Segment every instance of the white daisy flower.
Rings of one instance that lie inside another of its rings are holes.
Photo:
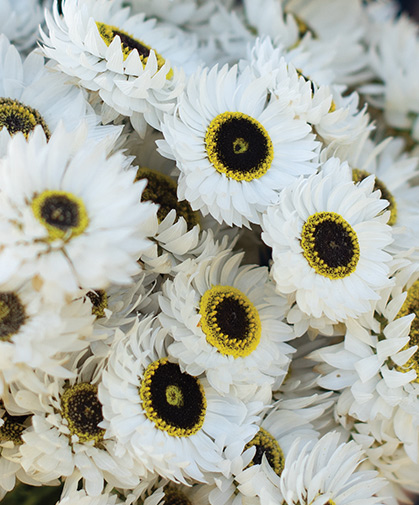
[[[209,213],[219,222],[225,221],[228,225],[247,226],[248,222],[259,223],[261,214],[268,206],[276,201],[281,190],[293,182],[298,175],[308,175],[316,170],[317,145],[307,123],[297,118],[288,96],[275,97],[268,101],[268,90],[269,76],[256,79],[249,70],[238,74],[236,66],[230,69],[225,66],[220,70],[216,67],[199,71],[189,79],[186,91],[179,99],[179,103],[173,116],[166,115],[162,129],[166,142],[158,142],[160,154],[176,160],[180,172],[178,196],[189,201],[194,210],[199,209],[205,215]]]
[[[415,84],[419,77],[419,67],[411,63],[419,59],[419,40],[417,23],[407,16],[403,15],[384,21],[380,20],[369,27],[370,38],[369,45],[369,63],[374,72],[374,76],[380,82],[362,85],[360,91],[366,94],[371,104],[384,111],[385,118],[389,125],[399,130],[408,130],[415,140],[419,141],[419,99]]]
[[[317,124],[331,110],[333,97],[329,87],[323,85],[319,87],[308,77],[312,74],[307,74],[301,66],[295,63],[283,47],[276,47],[270,37],[257,38],[249,53],[247,60],[240,61],[240,65],[250,65],[251,71],[258,77],[270,75],[272,81],[269,85],[269,91],[277,96],[287,95],[298,116],[304,118],[309,124]],[[322,82],[316,79],[316,83]]]
[[[273,259],[272,272],[279,292],[293,295],[300,310],[313,318],[325,318],[333,323],[344,321],[349,317],[355,317],[371,310],[372,304],[381,298],[378,291],[392,284],[388,278],[390,255],[383,250],[392,241],[391,228],[385,224],[390,214],[382,212],[389,202],[379,199],[379,192],[372,193],[373,177],[364,187],[356,186],[351,179],[351,171],[346,163],[342,163],[336,158],[332,158],[324,164],[320,173],[298,182],[283,191],[278,205],[269,207],[263,221],[263,241],[273,248]]]
[[[47,1],[43,0],[39,2],[31,0],[21,0],[14,2],[11,0],[3,0],[0,4],[0,33],[4,34],[19,50],[26,50],[35,44],[37,38],[39,25],[43,20],[42,6],[46,7]]]
[[[390,218],[388,222],[393,228],[395,236],[395,242],[390,246],[392,251],[397,252],[406,251],[412,248],[419,250],[418,234],[418,224],[419,208],[418,203],[419,189],[415,184],[415,179],[418,174],[418,159],[404,152],[405,142],[400,138],[386,140],[377,145],[371,140],[366,140],[361,149],[353,149],[349,156],[348,160],[353,168],[353,178],[355,182],[360,182],[370,175],[375,175],[375,182],[374,189],[380,189],[382,198],[389,201]]]
[[[76,357],[74,370],[78,377],[67,381],[44,376],[46,394],[34,395],[19,385],[14,397],[20,406],[28,408],[34,413],[31,419],[31,425],[22,435],[23,443],[20,447],[20,464],[31,477],[41,483],[47,483],[56,478],[65,477],[70,487],[82,479],[87,495],[98,496],[103,492],[104,481],[112,486],[128,489],[138,485],[139,478],[133,459],[126,455],[118,455],[116,441],[107,436],[104,429],[98,425],[103,421],[102,405],[98,398],[98,383],[101,378],[96,368],[101,368],[101,363],[95,358],[85,360],[82,366],[77,366],[78,362]],[[79,363],[85,358],[81,354]]]
[[[0,170],[2,183],[2,192],[0,196],[0,213],[2,220],[0,227],[0,241],[3,247],[0,253],[0,283],[4,289],[9,289],[9,285],[31,278],[36,289],[43,291],[46,296],[57,297],[61,293],[77,293],[79,287],[90,289],[102,289],[112,282],[118,284],[129,284],[132,276],[139,271],[137,260],[149,243],[146,237],[154,233],[156,224],[156,210],[154,206],[139,201],[144,183],[133,184],[134,176],[133,171],[123,170],[124,156],[118,153],[108,157],[103,142],[86,144],[86,128],[83,124],[73,135],[61,128],[57,129],[48,142],[41,128],[37,127],[34,134],[27,142],[22,134],[15,135],[9,142],[8,155],[1,160]]]
[[[319,121],[313,124],[314,129],[317,134],[319,140],[321,140],[327,152],[343,160],[347,160],[350,152],[362,143],[370,134],[374,127],[367,112],[367,107],[365,104],[360,110],[359,105],[359,95],[355,92],[348,94],[343,94],[345,90],[342,86],[331,86],[330,89],[333,98],[331,107],[327,114],[322,116]]]
[[[377,472],[356,470],[364,455],[363,451],[355,442],[341,443],[339,434],[332,432],[322,437],[312,448],[305,446],[302,451],[298,441],[294,443],[289,452],[281,478],[281,491],[286,505],[307,505],[311,504],[318,505],[333,504],[337,505],[362,504],[378,504],[383,502],[376,494],[385,484],[384,479],[377,478]]]
[[[318,433],[304,415],[296,411],[283,408],[281,401],[262,421],[258,434],[246,446],[247,451],[253,456],[249,464],[234,476],[239,490],[246,496],[259,497],[262,503],[270,503],[280,501],[281,492],[280,487],[280,477],[284,469],[290,449],[294,441],[298,439],[301,447],[306,444],[314,444],[318,437]],[[243,458],[248,457],[244,451]]]
[[[129,8],[122,8],[122,0],[64,0],[62,7],[63,15],[59,16],[57,3],[54,3],[53,15],[46,13],[46,21],[49,33],[42,33],[44,53],[57,63],[59,69],[70,76],[74,76],[79,84],[89,90],[98,92],[103,101],[122,115],[130,117],[132,125],[139,133],[145,134],[146,122],[159,130],[162,111],[168,112],[173,108],[176,98],[183,89],[183,73],[170,65],[182,64],[177,55],[183,54],[182,41],[177,41],[168,28],[156,26],[156,20],[151,19],[146,21],[144,14],[130,16]]]
[[[251,399],[259,387],[267,389],[281,383],[287,371],[293,348],[285,343],[294,338],[293,330],[283,320],[287,305],[286,299],[275,293],[275,286],[269,278],[267,268],[253,265],[240,265],[243,255],[224,251],[215,257],[199,262],[193,262],[175,276],[173,280],[168,280],[163,284],[160,300],[162,312],[159,317],[162,324],[171,330],[175,341],[168,349],[186,371],[194,375],[205,373],[211,385],[222,394],[232,391],[244,399]]]
[[[89,139],[97,141],[109,135],[109,143],[114,142],[120,133],[121,129],[113,125],[105,126],[97,126],[101,119],[95,113],[87,101],[86,93],[75,86],[68,83],[68,77],[60,73],[53,72],[45,65],[44,58],[33,50],[23,61],[17,50],[4,35],[0,35],[0,158],[6,154],[8,142],[12,136],[20,130],[27,138],[36,126],[40,124],[48,140],[62,120],[68,130],[74,130],[84,119],[89,125]]]
[[[153,326],[149,317],[134,325],[130,332],[117,338],[99,389],[99,397],[104,407],[104,421],[102,425],[110,436],[114,436],[118,440],[120,454],[124,452],[135,459],[137,470],[141,477],[148,477],[149,472],[155,472],[164,477],[174,481],[186,483],[185,479],[190,478],[203,482],[212,473],[229,475],[230,463],[224,454],[224,449],[234,454],[241,452],[244,446],[254,435],[257,430],[255,413],[262,405],[258,402],[248,405],[231,396],[221,397],[211,387],[205,377],[197,377],[182,370],[166,350],[169,339],[167,332],[157,325]]]
[[[88,307],[80,299],[61,305],[45,303],[39,293],[35,291],[31,285],[25,285],[14,291],[4,291],[0,293],[0,368],[4,378],[7,383],[18,380],[34,391],[39,391],[42,386],[34,377],[33,368],[60,377],[71,377],[75,374],[66,367],[66,360],[65,353],[84,349],[89,345],[93,328],[93,317]]]
[[[209,502],[215,504],[238,505],[242,503],[256,504],[277,503],[281,501],[280,478],[289,450],[294,440],[298,438],[302,447],[307,443],[314,444],[319,436],[305,415],[300,412],[283,408],[282,401],[270,406],[273,407],[262,421],[258,432],[251,441],[247,443],[242,453],[232,460],[232,477],[220,477],[215,480],[216,487],[209,493]]]
[[[419,339],[418,322],[419,308],[419,281],[416,281],[407,291],[391,299],[386,306],[382,315],[376,315],[379,322],[378,329],[370,330],[362,327],[358,321],[348,320],[344,342],[318,349],[309,356],[320,364],[315,368],[324,375],[318,381],[319,385],[330,390],[342,391],[335,410],[341,418],[349,416],[361,421],[370,422],[388,420],[399,441],[404,444],[404,449],[413,462],[419,462],[418,443],[419,411],[418,395],[419,357],[418,349]]]

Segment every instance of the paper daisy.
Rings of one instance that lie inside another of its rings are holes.
[[[319,436],[305,416],[299,413],[283,408],[279,401],[262,421],[258,432],[246,446],[242,454],[233,460],[232,469],[233,476],[229,478],[220,478],[217,482],[217,489],[211,492],[210,497],[211,503],[217,503],[223,498],[230,497],[225,503],[231,505],[236,505],[236,494],[243,496],[245,502],[253,500],[257,503],[281,503],[280,479],[290,448],[293,442],[298,438],[301,449],[306,444],[314,444]]]
[[[395,242],[389,247],[395,252],[407,251],[414,246],[416,250],[419,246],[417,225],[419,212],[418,199],[418,188],[414,183],[415,178],[418,174],[418,158],[412,156],[405,152],[405,142],[400,138],[386,139],[377,145],[371,140],[367,139],[359,151],[359,146],[351,150],[348,158],[353,170],[353,178],[355,182],[360,183],[371,174],[375,175],[375,183],[374,188],[381,191],[382,198],[389,202],[390,217],[388,223],[393,228],[395,235]]]
[[[307,505],[311,504],[318,505],[345,505],[361,503],[368,503],[372,505],[382,503],[381,498],[375,495],[385,484],[384,480],[377,478],[377,473],[373,471],[366,471],[356,470],[363,456],[363,451],[355,442],[341,443],[339,433],[331,432],[320,439],[310,450],[307,446],[301,451],[297,440],[290,450],[281,478],[281,491],[286,505]]]
[[[267,268],[250,265],[240,266],[243,254],[233,254],[226,250],[213,258],[187,264],[174,278],[163,285],[160,300],[162,313],[158,316],[163,325],[172,331],[175,341],[169,348],[169,352],[176,357],[187,372],[194,374],[205,373],[211,385],[223,394],[233,391],[243,398],[251,398],[259,387],[270,388],[275,383],[280,384],[285,376],[293,349],[286,342],[294,339],[293,329],[282,321],[288,305],[286,299],[276,294],[273,282],[269,279]]]
[[[190,78],[185,92],[180,98],[174,115],[166,115],[162,129],[166,142],[158,142],[159,150],[163,155],[176,160],[180,172],[178,192],[179,198],[188,200],[194,210],[199,209],[205,215],[209,213],[219,222],[240,226],[260,222],[260,213],[277,200],[279,192],[299,176],[313,173],[316,168],[317,145],[307,123],[297,118],[288,95],[268,101],[268,89],[269,77],[255,78],[250,71],[244,71],[239,74],[235,66],[230,69],[226,66],[221,69],[216,68],[199,70]]]
[[[240,62],[240,66],[248,64],[256,77],[270,75],[271,79],[269,86],[270,92],[277,96],[283,95],[288,96],[290,103],[300,118],[304,118],[309,124],[317,124],[323,117],[327,116],[332,107],[332,93],[329,86],[318,86],[322,81],[312,81],[310,73],[304,72],[299,65],[290,58],[288,52],[282,47],[276,47],[270,37],[261,37],[256,40],[249,53],[248,59]]]
[[[150,471],[172,480],[185,483],[188,478],[204,482],[211,473],[229,475],[230,462],[223,453],[224,449],[239,453],[257,431],[255,410],[261,406],[255,403],[247,406],[232,396],[222,397],[215,392],[204,376],[198,377],[183,370],[169,355],[166,348],[170,338],[166,332],[149,317],[138,322],[126,335],[122,335],[115,341],[108,365],[103,375],[103,381],[99,387],[99,397],[104,406],[104,421],[102,425],[110,436],[115,437],[119,445],[119,453],[125,452],[135,458],[137,470],[141,477],[147,478]]]
[[[74,371],[77,378],[66,381],[43,376],[46,393],[41,395],[32,395],[19,385],[19,405],[30,409],[34,414],[31,419],[31,425],[22,435],[23,443],[20,447],[19,462],[31,477],[40,483],[47,483],[60,477],[66,477],[69,486],[83,480],[85,490],[89,496],[98,496],[103,491],[104,481],[119,488],[132,488],[138,484],[138,476],[133,460],[126,455],[122,457],[116,453],[116,442],[105,435],[105,431],[100,425],[103,420],[102,405],[98,398],[98,382],[101,376],[96,371],[100,361],[80,356],[85,360],[82,366],[77,366],[78,362],[76,357]]]
[[[57,127],[60,121],[64,122],[67,130],[73,130],[83,121],[87,121],[89,126],[89,139],[96,141],[108,135],[111,137],[110,142],[114,141],[120,133],[120,127],[111,125],[105,126],[98,126],[100,119],[94,112],[87,100],[87,94],[75,86],[68,83],[68,77],[63,74],[51,71],[45,64],[44,58],[34,51],[23,60],[17,50],[4,35],[0,35],[0,157],[4,156],[7,151],[7,144],[11,136],[20,131],[27,138],[33,131],[35,127],[40,124],[48,140]]]
[[[369,63],[374,72],[375,82],[361,86],[360,91],[366,94],[371,104],[383,110],[386,122],[397,130],[407,130],[417,142],[419,138],[419,100],[414,83],[418,79],[419,71],[417,65],[412,65],[412,61],[416,61],[419,56],[419,44],[417,24],[407,16],[404,15],[374,22],[369,27],[370,38],[369,51]]]
[[[347,331],[343,342],[320,348],[310,354],[310,358],[318,362],[316,370],[323,375],[318,381],[319,385],[324,388],[341,392],[336,408],[336,412],[340,418],[352,417],[363,422],[374,423],[387,422],[386,432],[393,431],[411,460],[417,463],[419,459],[417,437],[419,403],[417,399],[419,392],[418,378],[419,374],[418,332],[419,298],[419,281],[415,281],[407,291],[390,299],[381,314],[377,314],[375,328],[364,329],[358,321],[347,320]]]
[[[75,375],[72,371],[66,368],[66,353],[85,349],[89,344],[93,328],[93,317],[88,307],[80,299],[61,305],[45,303],[39,293],[35,291],[31,285],[27,284],[14,291],[4,291],[0,293],[0,367],[4,378],[7,383],[18,380],[30,389],[39,392],[42,386],[34,375],[33,368],[60,377],[69,377]]]
[[[183,89],[183,73],[171,66],[167,58],[176,65],[176,55],[182,52],[181,45],[167,27],[163,28],[156,27],[156,20],[145,20],[144,14],[130,16],[128,8],[123,8],[121,0],[65,0],[62,7],[63,15],[59,15],[57,3],[54,4],[53,15],[46,13],[46,21],[49,33],[42,33],[45,54],[57,63],[59,69],[70,76],[74,76],[80,85],[99,94],[102,100],[119,114],[130,117],[132,125],[141,133],[145,134],[146,122],[159,129],[159,122],[162,111],[169,111],[173,108],[176,98]]]
[[[0,255],[0,282],[5,290],[21,280],[32,279],[38,290],[42,290],[46,296],[58,297],[63,293],[76,294],[79,287],[90,289],[106,288],[109,283],[128,284],[132,276],[139,271],[137,260],[149,243],[146,237],[154,233],[156,224],[156,208],[150,204],[139,202],[144,183],[133,184],[135,171],[123,170],[124,158],[120,153],[107,157],[107,147],[102,143],[86,143],[86,128],[83,124],[73,135],[61,128],[54,133],[48,143],[41,128],[37,127],[35,133],[28,141],[19,133],[10,140],[8,155],[2,159],[0,168],[2,184],[0,208],[1,221],[0,240],[3,246]]]
[[[390,214],[382,212],[389,203],[380,199],[379,191],[372,193],[373,177],[368,186],[360,187],[353,184],[351,172],[346,163],[341,164],[337,158],[332,158],[324,164],[321,172],[283,191],[279,203],[268,209],[263,221],[263,240],[274,249],[272,271],[279,292],[292,295],[301,311],[314,318],[326,318],[334,323],[371,311],[371,304],[379,299],[379,291],[392,283],[388,278],[390,255],[383,250],[392,242],[391,229],[386,223]]]

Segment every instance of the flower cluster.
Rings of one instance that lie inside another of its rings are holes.
[[[397,505],[419,491],[419,109],[419,30],[414,21],[398,12],[393,0],[153,0],[3,0],[0,5],[0,500],[19,483],[40,487],[64,485],[59,505]]]

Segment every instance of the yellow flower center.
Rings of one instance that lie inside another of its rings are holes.
[[[391,226],[395,224],[397,219],[397,205],[394,197],[391,192],[387,189],[386,185],[379,179],[375,177],[374,190],[380,190],[382,199],[388,200],[389,204],[387,208],[390,212],[390,216],[389,220],[387,224]],[[356,169],[352,169],[352,175],[353,181],[356,183],[360,182],[372,174],[368,172]]]
[[[103,421],[102,406],[98,398],[98,390],[97,386],[87,383],[79,383],[67,388],[61,397],[61,414],[63,418],[67,420],[71,435],[77,435],[81,442],[95,441],[97,443],[103,440],[105,429],[98,427],[99,423]]]
[[[90,300],[92,304],[92,314],[100,318],[105,317],[105,310],[108,306],[108,299],[106,291],[99,289],[100,290],[90,291],[85,294]]]
[[[0,294],[0,341],[10,341],[11,337],[17,333],[26,320],[25,308],[19,297],[14,292],[4,292]]]
[[[313,38],[317,38],[317,36],[314,30],[300,17],[294,13],[293,14],[297,25],[299,38],[301,40],[307,33],[311,34]]]
[[[48,239],[51,241],[58,239],[68,240],[83,233],[87,227],[89,222],[87,212],[84,204],[82,200],[69,192],[57,190],[46,190],[33,198],[31,206],[35,216],[47,230],[49,235]]]
[[[0,442],[12,442],[16,445],[21,445],[23,442],[21,436],[26,427],[24,423],[28,418],[28,416],[12,416],[6,412],[2,418],[4,422],[0,429]]]
[[[218,286],[213,287],[205,292],[200,301],[201,327],[208,343],[217,348],[220,353],[226,355],[231,355],[235,358],[249,356],[257,347],[261,337],[261,324],[259,315],[257,310],[250,300],[239,290],[230,286]]]
[[[140,397],[143,403],[144,412],[148,419],[154,423],[158,429],[165,431],[171,436],[182,437],[188,437],[196,433],[202,428],[206,413],[206,405],[205,391],[197,378],[181,371],[179,365],[170,362],[165,358],[153,362],[146,369],[139,389]]]
[[[252,440],[246,444],[245,449],[255,446],[256,450],[254,457],[248,466],[260,465],[264,454],[269,464],[276,474],[280,476],[283,470],[285,462],[284,454],[277,441],[268,431],[261,427],[258,432]]]
[[[205,144],[208,157],[211,163],[218,172],[238,181],[249,181],[262,177],[268,170],[272,163],[274,155],[273,145],[270,136],[262,124],[252,117],[240,112],[225,112],[215,117],[208,126],[205,138]]]
[[[163,505],[192,505],[192,503],[182,490],[181,490],[179,485],[171,484],[165,486],[164,492]]]
[[[8,98],[0,98],[0,131],[4,126],[12,136],[18,132],[22,132],[27,139],[29,134],[36,127],[34,126],[41,125],[48,140],[50,137],[50,133],[47,125],[38,111],[16,100]]]
[[[416,317],[412,321],[409,334],[410,338],[409,342],[406,345],[403,350],[406,350],[416,345],[419,345],[419,279],[408,289],[406,298],[395,319],[414,313]],[[396,369],[401,372],[407,372],[411,370],[415,370],[417,374],[416,382],[419,382],[419,350],[417,350],[409,360],[402,366],[395,366]]]
[[[199,224],[199,213],[192,210],[190,204],[185,200],[179,201],[177,197],[177,184],[173,179],[166,175],[150,169],[140,167],[137,172],[136,180],[147,178],[148,182],[142,194],[141,201],[151,201],[159,205],[159,209],[157,215],[159,222],[163,221],[164,219],[171,210],[175,209],[177,215],[183,217],[188,225],[188,229],[192,229],[195,225]]]
[[[117,35],[118,37],[119,35],[124,61],[133,50],[137,50],[144,68],[146,66],[150,52],[152,49],[150,46],[139,40],[134,38],[130,35],[117,27],[100,22],[96,22],[99,33],[106,45],[109,46]],[[165,60],[158,52],[153,49],[155,53],[157,61],[158,69],[159,70],[164,66]],[[165,78],[169,79],[173,77],[173,70],[171,68]]]
[[[303,254],[311,267],[319,274],[332,279],[337,279],[347,277],[355,271],[360,255],[359,245],[356,233],[350,225],[343,217],[336,213],[332,212],[322,212],[313,214],[309,217],[303,226],[301,237],[301,246],[303,250]]]

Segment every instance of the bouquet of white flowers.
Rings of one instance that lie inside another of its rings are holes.
[[[0,0],[0,499],[20,482],[34,487],[62,485],[61,505],[397,505],[419,492],[419,149],[419,33],[417,23],[399,13],[393,0],[61,0]]]

